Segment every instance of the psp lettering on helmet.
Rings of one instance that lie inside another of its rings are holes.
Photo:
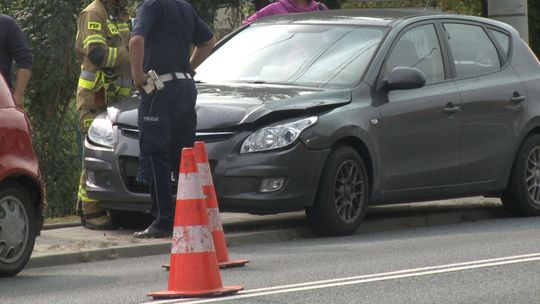
[[[100,31],[101,29],[101,23],[97,22],[88,22],[88,29],[91,30],[96,30]]]

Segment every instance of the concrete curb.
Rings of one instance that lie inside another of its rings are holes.
[[[44,224],[42,230],[48,230],[65,228],[81,226],[81,223],[79,222],[65,222],[67,223],[49,224]]]
[[[77,252],[43,255],[31,258],[26,268],[34,268],[65,265],[80,263],[135,257],[164,254],[170,253],[171,247],[171,240],[165,240],[149,244],[138,244],[99,249],[93,249]],[[277,242],[314,236],[308,228],[300,228],[296,229],[282,229],[257,232],[251,232],[237,233],[226,237],[226,241],[229,247],[249,244]]]
[[[85,251],[66,253],[46,255],[31,258],[26,268],[33,268],[64,265],[79,263],[107,260],[113,260],[119,258],[134,257],[152,255],[162,254],[171,248],[171,241],[164,241],[164,242],[148,244],[140,244],[99,249],[93,249]]]
[[[440,213],[414,214],[408,216],[394,217],[388,216],[383,212],[374,212],[364,220],[357,233],[372,233],[399,229],[452,224],[463,222],[471,222],[488,219],[505,218],[510,216],[503,209],[490,207],[483,209],[470,209],[458,211],[449,211]],[[224,224],[226,235],[226,241],[229,247],[254,244],[278,242],[316,237],[306,224],[305,218],[295,215],[282,217],[273,221],[253,223],[247,222],[241,222]],[[31,258],[26,268],[31,268],[66,265],[78,263],[98,261],[163,254],[170,253],[171,240],[164,240],[151,243],[116,246],[100,249],[93,249],[77,252],[63,253],[42,255]]]

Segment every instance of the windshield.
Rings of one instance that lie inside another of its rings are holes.
[[[204,82],[272,83],[320,87],[343,88],[350,87],[360,79],[363,74],[384,34],[385,28],[377,27],[344,26],[328,25],[266,25],[250,26],[233,37],[218,49],[197,69],[196,80]]]

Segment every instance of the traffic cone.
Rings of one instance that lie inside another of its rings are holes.
[[[193,148],[184,148],[182,151],[173,233],[170,263],[171,267],[169,274],[168,290],[148,293],[148,295],[156,299],[192,297],[219,296],[232,294],[242,290],[243,286],[227,286],[223,287],[219,267],[218,267],[205,205],[205,199],[200,182],[194,156]]]
[[[197,164],[198,169],[203,191],[206,197],[206,206],[208,214],[209,223],[211,228],[213,241],[216,253],[218,263],[220,268],[242,267],[250,260],[230,260],[229,257],[218,205],[217,199],[210,168],[208,158],[205,147],[204,142],[200,141],[196,141],[194,144],[195,161]]]

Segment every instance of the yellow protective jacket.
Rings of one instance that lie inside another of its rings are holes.
[[[109,13],[114,10],[107,7],[103,0],[95,0],[82,11],[78,19],[78,30],[75,45],[76,52],[81,62],[81,71],[77,91],[77,109],[86,108],[97,108],[105,106],[104,101],[97,98],[95,93],[101,90],[114,87],[116,91],[112,94],[106,93],[105,103],[113,102],[125,97],[129,96],[132,84],[128,48],[130,34],[129,17],[126,12],[121,12],[118,17]],[[94,48],[98,48],[103,60],[100,64],[94,64],[88,57]],[[105,72],[113,77],[104,77]],[[108,86],[114,81],[114,86]]]

